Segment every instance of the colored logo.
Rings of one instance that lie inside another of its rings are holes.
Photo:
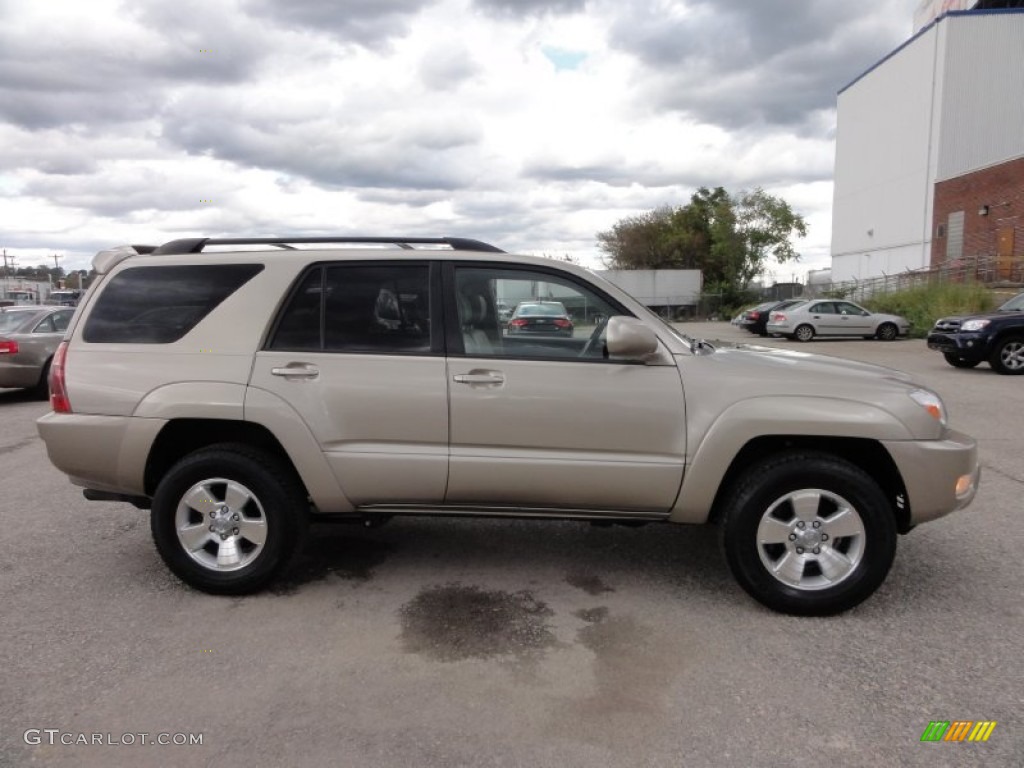
[[[948,741],[955,742],[987,742],[997,723],[996,721],[930,721],[919,741],[928,742]]]

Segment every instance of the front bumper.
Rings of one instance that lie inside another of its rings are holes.
[[[899,469],[907,492],[911,525],[927,522],[964,508],[972,502],[977,492],[980,476],[976,441],[967,435],[950,429],[943,440],[899,441],[882,441]]]
[[[981,333],[964,332],[950,333],[933,331],[927,337],[926,341],[928,348],[958,357],[966,360],[981,362],[988,358],[989,348],[989,338]]]

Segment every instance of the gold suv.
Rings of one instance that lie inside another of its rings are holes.
[[[151,510],[151,528],[160,555],[180,579],[207,592],[235,594],[263,588],[288,565],[311,518],[376,522],[398,515],[476,515],[648,523],[717,523],[730,569],[747,593],[776,610],[800,614],[830,614],[860,603],[882,583],[894,558],[897,534],[968,505],[977,491],[978,465],[974,440],[948,428],[940,397],[896,371],[802,353],[734,349],[690,339],[615,286],[580,267],[548,259],[511,255],[482,242],[467,239],[297,238],[174,241],[159,247],[122,246],[95,256],[96,283],[82,301],[51,364],[51,412],[37,424],[52,462],[92,499],[126,501]],[[511,334],[499,310],[524,302],[558,302],[571,319],[571,332]]]

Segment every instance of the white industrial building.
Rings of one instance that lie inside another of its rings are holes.
[[[1024,10],[1015,2],[952,3],[947,0],[922,0],[916,19],[922,26],[913,37],[839,92],[832,236],[832,279],[837,282],[870,278],[987,254],[1019,262],[1024,256],[1024,40]],[[970,10],[947,10],[970,5]]]

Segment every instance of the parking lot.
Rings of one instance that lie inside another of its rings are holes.
[[[88,502],[49,463],[34,424],[48,406],[15,391],[0,391],[0,596],[4,628],[0,645],[0,766],[274,765],[407,766],[789,766],[1024,765],[1024,535],[1020,501],[1024,487],[1024,378],[951,368],[920,340],[879,341],[759,339],[726,323],[680,325],[689,335],[841,356],[904,369],[945,398],[952,425],[978,439],[983,470],[980,492],[971,508],[901,536],[895,566],[877,595],[847,614],[823,620],[773,614],[746,596],[728,573],[713,529],[658,525],[634,528],[526,521],[400,519],[380,528],[317,526],[299,568],[270,592],[243,598],[217,598],[188,589],[169,574],[153,549],[146,514],[127,505]],[[921,743],[929,721],[997,721],[987,743]],[[171,742],[201,737],[202,744],[149,744],[162,734]]]

